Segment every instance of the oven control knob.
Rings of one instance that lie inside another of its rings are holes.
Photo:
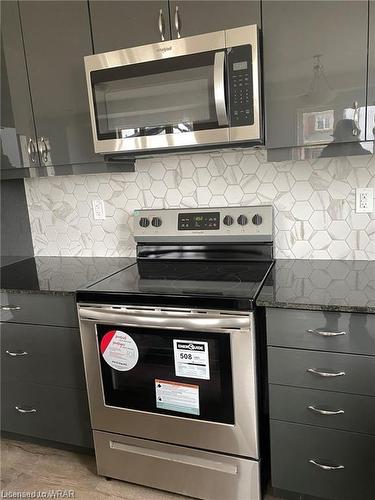
[[[233,224],[234,220],[232,216],[228,215],[224,217],[223,221],[224,225],[229,226],[231,226]]]
[[[141,217],[139,221],[139,225],[144,228],[148,227],[150,223],[148,218],[144,217]]]
[[[153,217],[153,218],[151,223],[153,227],[160,227],[162,224],[162,219],[159,217]]]
[[[253,224],[258,226],[258,225],[262,224],[263,219],[261,215],[257,214],[253,216],[252,219]]]
[[[243,215],[240,215],[237,219],[238,224],[242,226],[244,226],[248,223],[248,219],[245,215],[241,214]]]

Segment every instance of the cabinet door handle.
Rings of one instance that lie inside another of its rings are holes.
[[[307,371],[307,372],[312,373],[319,376],[324,377],[335,377],[344,376],[347,374],[343,371],[335,372],[327,372],[312,368],[308,368]]]
[[[359,104],[356,100],[353,104],[354,113],[353,116],[353,127],[352,132],[353,136],[359,136],[361,132],[361,130],[359,126],[360,110]]]
[[[32,139],[30,138],[28,142],[28,153],[32,163],[36,163],[36,155],[37,153],[35,145]]]
[[[15,406],[15,408],[18,412],[23,414],[28,413],[34,413],[38,411],[34,408],[24,408],[17,406]]]
[[[2,307],[1,305],[1,310],[4,311],[17,311],[21,310],[21,308],[20,306],[12,305],[3,305]]]
[[[317,467],[318,467],[324,470],[331,471],[335,470],[344,469],[344,467],[343,465],[339,465],[333,466],[335,465],[329,465],[323,464],[314,459],[310,459],[309,462],[310,463]]]
[[[336,331],[327,331],[316,329],[307,329],[307,332],[313,334],[315,334],[326,337],[334,337],[339,336],[346,335],[346,332],[344,331],[334,332]]]
[[[159,12],[158,26],[161,38],[161,41],[165,41],[164,26],[164,20],[163,11],[161,8]]]
[[[326,415],[330,416],[331,415],[335,415],[344,414],[344,410],[341,409],[337,410],[326,410],[318,408],[312,405],[309,405],[307,408],[312,411],[316,413],[318,413],[322,415]]]
[[[14,351],[12,351],[6,350],[5,353],[9,356],[13,357],[20,356],[24,356],[29,354],[25,351],[18,350]]]
[[[175,10],[175,14],[174,19],[175,27],[178,39],[181,38],[181,33],[180,35],[181,27],[181,23],[179,13],[179,8],[176,4]]]
[[[41,156],[44,163],[47,163],[48,161],[48,147],[46,141],[44,137],[40,137],[40,139],[39,141],[41,146],[39,150],[40,150]]]

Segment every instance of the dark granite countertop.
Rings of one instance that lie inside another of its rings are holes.
[[[67,295],[74,294],[77,289],[98,281],[134,263],[136,259],[130,258],[100,257],[41,257],[26,258],[26,259],[1,267],[0,274],[0,290],[10,293],[51,293]]]
[[[282,259],[276,260],[272,270],[256,301],[259,306],[283,308],[351,312],[375,313],[375,261],[325,260],[293,260]]]

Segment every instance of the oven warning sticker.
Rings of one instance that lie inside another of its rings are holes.
[[[119,371],[128,371],[135,367],[139,358],[139,353],[137,345],[130,335],[120,330],[113,330],[106,333],[101,340],[100,344],[100,348],[103,358],[110,367]]]
[[[186,384],[170,381],[155,379],[156,408],[196,415],[200,415],[199,398],[199,385]]]
[[[208,347],[208,342],[194,341],[189,341],[174,339],[173,342],[174,348],[175,376],[210,380],[209,360]]]

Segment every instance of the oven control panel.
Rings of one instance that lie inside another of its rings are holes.
[[[196,242],[205,241],[273,241],[273,207],[266,205],[252,206],[198,209],[177,209],[135,210],[134,215],[134,235],[136,241],[172,241],[176,242],[183,241],[192,241]]]

